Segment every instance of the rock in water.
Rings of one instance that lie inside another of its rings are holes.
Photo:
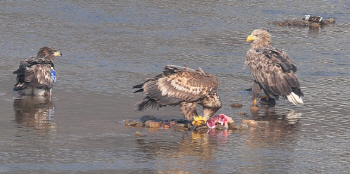
[[[228,125],[228,129],[237,130],[244,130],[249,128],[249,126],[245,123],[229,123]]]
[[[151,128],[159,128],[160,126],[161,125],[157,122],[150,120],[149,120],[145,122],[145,126]]]
[[[253,112],[256,112],[260,109],[256,106],[253,106],[249,109]]]
[[[243,118],[242,123],[246,123],[248,126],[253,127],[258,126],[258,123],[254,120],[246,120],[244,119]]]
[[[136,131],[134,135],[137,137],[139,137],[144,136],[138,131]]]
[[[128,119],[126,120],[125,121],[125,126],[128,126],[141,127],[143,126],[143,123],[141,121],[137,120]]]
[[[310,24],[310,27],[313,28],[319,28],[321,25],[315,22],[314,22]]]
[[[161,124],[161,128],[162,127],[165,129],[171,128],[171,123],[169,122],[162,122]]]
[[[231,107],[235,108],[239,108],[243,107],[243,105],[239,103],[234,103],[230,105]]]

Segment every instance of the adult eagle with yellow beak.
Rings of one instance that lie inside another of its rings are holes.
[[[251,47],[247,53],[247,56],[244,64],[244,68],[249,64],[251,73],[253,75],[254,81],[252,89],[252,95],[253,103],[252,110],[257,108],[257,99],[262,89],[266,95],[260,98],[265,98],[268,103],[274,105],[276,100],[280,96],[284,97],[294,104],[302,104],[303,102],[302,98],[303,94],[301,91],[299,82],[295,73],[298,70],[291,60],[284,51],[275,48],[270,45],[270,39],[271,37],[268,31],[264,29],[256,29],[247,37],[247,42],[252,42]]]

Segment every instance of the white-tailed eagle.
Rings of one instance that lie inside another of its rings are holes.
[[[60,52],[55,50],[54,48],[48,47],[41,47],[36,57],[25,58],[24,60],[20,62],[20,66],[17,70],[12,73],[17,74],[16,83],[14,86],[14,90],[19,92],[21,96],[22,95],[45,96],[51,96],[51,90],[53,86],[56,81],[56,74],[53,61],[58,56],[63,56]]]
[[[133,93],[144,92],[147,96],[137,105],[135,110],[142,111],[149,107],[156,108],[160,108],[167,105],[174,106],[179,105],[183,114],[187,120],[192,120],[194,116],[198,116],[196,109],[196,105],[198,104],[203,106],[203,118],[208,119],[220,109],[222,105],[221,101],[216,91],[218,84],[216,77],[203,71],[202,69],[196,70],[186,67],[171,65],[169,65],[164,67],[163,73],[147,80],[143,83],[135,86],[132,88],[142,88]]]
[[[250,67],[250,71],[253,76],[254,80],[252,91],[253,106],[257,106],[256,102],[261,90],[263,90],[267,96],[267,100],[272,100],[274,104],[274,98],[278,99],[279,95],[285,97],[294,104],[302,104],[303,102],[302,98],[303,94],[301,91],[299,82],[295,73],[298,70],[291,60],[284,51],[275,48],[270,45],[270,35],[268,31],[263,29],[255,29],[247,39],[247,43],[248,42],[252,41],[251,47],[247,53],[247,56],[244,65],[244,69],[248,64]]]

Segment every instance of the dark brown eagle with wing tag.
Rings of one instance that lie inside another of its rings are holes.
[[[14,90],[19,92],[21,96],[22,95],[45,96],[51,96],[51,90],[56,80],[56,74],[53,61],[58,56],[63,56],[60,52],[55,50],[54,48],[48,47],[41,47],[36,57],[25,58],[24,60],[20,62],[20,66],[17,70],[12,73],[17,74],[16,83],[14,86]]]
[[[202,69],[196,70],[190,68],[173,65],[169,65],[164,67],[163,73],[147,80],[142,84],[134,86],[133,88],[142,88],[133,93],[144,92],[147,96],[136,106],[136,110],[142,111],[150,107],[157,109],[167,105],[174,106],[179,105],[183,114],[187,120],[192,120],[192,116],[198,116],[196,109],[196,105],[198,104],[203,106],[203,114],[204,118],[208,119],[220,109],[222,105],[221,101],[216,91],[218,84],[216,77],[203,71]]]
[[[270,35],[268,31],[263,29],[255,29],[247,39],[247,43],[248,42],[252,41],[251,47],[247,53],[247,56],[244,65],[245,68],[248,64],[250,67],[250,71],[254,78],[253,88],[252,89],[253,107],[257,105],[256,102],[261,90],[265,91],[265,97],[267,101],[272,100],[274,104],[274,98],[278,99],[279,95],[285,97],[294,104],[302,104],[303,102],[302,98],[303,94],[301,91],[299,82],[296,75],[297,68],[292,61],[287,55],[284,51],[275,48],[270,45]]]

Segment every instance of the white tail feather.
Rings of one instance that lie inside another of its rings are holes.
[[[291,102],[296,105],[297,104],[302,104],[303,102],[302,98],[294,93],[293,91],[290,95],[287,95],[288,100]]]

